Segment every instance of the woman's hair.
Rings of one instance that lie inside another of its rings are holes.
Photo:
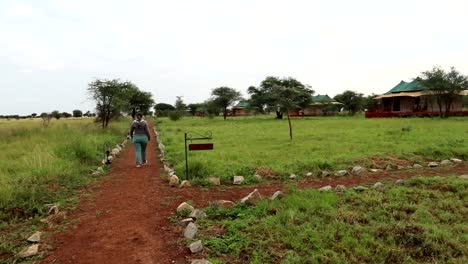
[[[136,116],[139,117],[143,117],[143,116],[142,112],[138,112],[137,114],[136,112]]]

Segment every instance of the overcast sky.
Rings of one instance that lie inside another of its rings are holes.
[[[132,81],[143,90],[152,92],[156,101],[173,104],[177,96],[182,96],[186,103],[201,102],[208,98],[212,89],[221,86],[229,86],[246,94],[246,89],[252,85],[256,86],[267,76],[291,76],[312,87],[319,94],[335,95],[345,90],[354,90],[366,94],[386,92],[401,80],[410,80],[434,65],[445,67],[454,66],[464,74],[468,74],[468,0],[352,0],[301,1],[247,0],[128,1],[74,0],[0,0],[0,114],[29,114],[56,110],[70,112],[74,109],[93,110],[93,105],[86,93],[87,84],[95,78],[116,78]]]

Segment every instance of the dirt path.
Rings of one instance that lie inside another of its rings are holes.
[[[168,187],[167,182],[163,180],[160,174],[160,164],[157,158],[156,142],[152,140],[148,147],[149,159],[149,165],[141,168],[136,168],[134,162],[134,147],[128,147],[114,163],[111,170],[96,188],[93,198],[83,200],[79,208],[69,215],[69,222],[74,224],[70,229],[51,238],[47,242],[53,245],[55,249],[40,263],[162,263],[189,263],[190,258],[200,256],[192,256],[182,242],[182,229],[170,221],[171,216],[175,216],[175,208],[182,202],[190,200],[199,208],[207,206],[210,201],[221,199],[231,200],[235,201],[243,197],[256,188],[264,195],[270,195],[275,191],[284,189],[284,183],[278,181],[274,182],[268,182],[254,186],[241,187],[235,186],[225,186],[210,189],[197,187],[182,189]],[[361,184],[370,184],[383,179],[402,179],[417,175],[427,175],[468,174],[468,166],[466,162],[453,167],[404,171],[395,171],[378,174],[369,174],[359,177],[312,179],[297,182],[303,188],[342,184],[349,186]]]

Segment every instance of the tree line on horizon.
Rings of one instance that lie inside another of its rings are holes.
[[[275,113],[277,119],[282,119],[284,114],[290,110],[304,108],[312,102],[312,96],[316,93],[310,85],[306,85],[294,78],[290,77],[283,78],[272,76],[268,76],[256,87],[251,85],[246,91],[250,95],[249,99],[242,98],[241,94],[238,90],[224,86],[213,89],[210,98],[201,103],[184,104],[181,96],[178,96],[174,106],[167,103],[157,103],[154,108],[156,115],[174,117],[177,119],[186,114],[216,116],[222,114],[225,120],[228,115],[228,108],[233,107],[236,102],[243,101],[248,102],[248,110],[254,113],[263,114]],[[464,90],[468,90],[468,76],[463,75],[453,67],[447,72],[437,65],[430,70],[422,72],[418,77],[414,78],[431,91],[436,98],[437,103],[439,107],[441,117],[445,117],[450,110],[450,108],[457,95]],[[342,104],[342,109],[350,115],[354,115],[361,111],[373,110],[377,107],[376,94],[365,96],[361,93],[355,91],[347,90],[342,93],[336,95],[332,98]],[[468,96],[464,96],[464,105],[468,108]],[[445,105],[445,109],[441,108]]]
[[[312,102],[312,98],[315,93],[311,86],[303,83],[293,77],[284,77],[268,76],[257,86],[248,87],[247,92],[251,98],[243,98],[238,90],[225,86],[212,89],[210,97],[203,102],[199,103],[184,104],[182,96],[176,96],[175,104],[161,103],[155,104],[152,93],[143,91],[132,82],[118,79],[96,79],[88,84],[87,90],[90,98],[96,102],[95,114],[88,111],[84,113],[80,110],[74,110],[72,114],[56,110],[49,113],[44,112],[39,115],[35,113],[25,116],[16,115],[0,116],[0,118],[15,119],[40,117],[44,119],[48,118],[89,117],[96,117],[96,122],[100,123],[102,127],[106,128],[111,120],[126,115],[131,115],[134,119],[136,112],[141,112],[146,115],[168,116],[174,120],[179,119],[185,115],[217,116],[221,114],[226,120],[230,109],[236,103],[240,101],[248,102],[248,110],[256,114],[266,114],[275,113],[276,119],[282,119],[284,114],[293,109],[304,108]],[[468,77],[462,74],[453,67],[447,72],[439,66],[434,66],[431,70],[425,71],[415,78],[423,85],[433,92],[439,105],[441,116],[449,110],[454,98],[460,91],[468,90]],[[364,110],[370,110],[376,107],[375,93],[365,97],[362,93],[347,90],[333,97],[334,101],[341,102],[343,110],[352,115]],[[468,96],[464,96],[464,104],[468,107]],[[442,105],[446,105],[446,109],[442,109]]]

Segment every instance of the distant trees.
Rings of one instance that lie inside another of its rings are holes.
[[[83,116],[83,112],[80,110],[74,110],[72,111],[73,117],[81,117]]]
[[[363,97],[362,102],[362,108],[368,110],[366,111],[371,111],[375,109],[377,106],[377,100],[374,98],[378,96],[374,94],[372,94],[365,97]]]
[[[285,107],[280,107],[281,100],[280,95],[287,92],[284,89],[292,89],[286,93],[293,97],[287,99],[298,107],[306,107],[311,102],[312,96],[314,93],[310,86],[302,84],[300,81],[290,77],[286,78],[282,78],[271,76],[262,81],[259,87],[252,86],[247,89],[251,97],[249,101],[250,105],[257,108],[259,112],[264,113],[273,110],[276,112],[276,118],[282,119]]]
[[[242,98],[240,92],[232,88],[227,87],[223,86],[224,87],[219,87],[212,90],[211,95],[211,100],[213,104],[217,106],[222,110],[223,114],[224,120],[226,120],[228,107],[232,106],[235,102]]]
[[[340,94],[336,95],[333,99],[343,104],[345,109],[345,110],[349,111],[349,115],[353,115],[362,109],[363,101],[364,103],[363,94],[348,90]]]
[[[189,113],[193,116],[194,116],[199,112],[202,110],[203,106],[203,104],[199,103],[191,103],[193,104],[188,104],[187,106]]]
[[[448,117],[451,108],[454,101],[459,95],[461,91],[468,89],[468,76],[463,75],[459,72],[453,67],[447,72],[439,66],[434,66],[432,70],[424,71],[417,79],[420,83],[431,91],[435,95],[441,117]]]
[[[151,93],[142,92],[132,83],[127,81],[123,82],[118,79],[106,80],[108,79],[97,79],[88,85],[88,92],[93,100],[96,102],[96,107],[97,121],[101,123],[103,128],[106,128],[111,120],[120,116],[123,111],[130,110],[132,114],[138,111],[147,112],[154,103]]]
[[[37,113],[32,113],[31,115],[34,119],[37,115]]]
[[[174,111],[175,109],[175,107],[170,104],[164,103],[159,103],[154,106],[155,115],[158,116],[166,116],[168,115],[170,111]]]
[[[65,118],[73,117],[71,116],[73,115],[67,112],[63,112],[62,114],[61,112],[61,116]]]
[[[62,116],[62,114],[57,110],[55,110],[51,112],[51,116],[57,119],[57,120],[61,118]]]

